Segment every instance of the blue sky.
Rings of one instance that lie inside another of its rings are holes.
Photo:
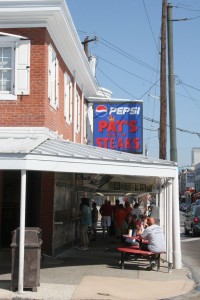
[[[96,77],[99,85],[112,91],[114,98],[133,99],[142,99],[144,103],[144,111],[143,130],[144,146],[147,145],[149,156],[154,157],[159,157],[159,145],[158,134],[160,115],[160,84],[159,80],[160,74],[160,43],[162,0],[84,0],[66,0],[67,4],[81,41],[87,36],[91,38],[97,36],[99,42],[89,44],[89,52],[96,56],[98,61]],[[172,13],[173,19],[189,19],[184,21],[173,21],[174,72],[175,76],[177,145],[178,164],[180,167],[191,165],[191,147],[200,147],[200,41],[199,37],[200,25],[200,0],[171,0],[173,6]],[[170,143],[169,128],[167,128],[167,159],[170,159]],[[166,120],[169,125],[169,113]]]

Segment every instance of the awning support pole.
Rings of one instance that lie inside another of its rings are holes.
[[[20,230],[19,249],[19,264],[18,283],[18,291],[19,293],[23,293],[24,283],[24,248],[25,242],[24,244],[25,236],[25,214],[26,194],[26,172],[25,170],[21,170],[21,193],[20,212]]]
[[[172,212],[173,214],[172,216],[173,220],[172,225],[173,223],[173,245],[174,267],[176,269],[181,269],[182,267],[182,259],[181,248],[180,229],[180,221],[179,202],[179,198],[178,179],[178,172],[177,170],[177,175],[173,181],[173,208]]]

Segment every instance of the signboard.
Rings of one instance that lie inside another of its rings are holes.
[[[121,103],[94,103],[93,109],[94,113],[94,146],[122,151],[127,152],[140,154],[143,153],[143,101],[134,101],[133,102]]]
[[[193,187],[195,186],[195,172],[187,172],[186,175],[186,187],[190,187],[188,188]]]

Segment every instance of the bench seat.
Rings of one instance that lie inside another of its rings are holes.
[[[118,246],[117,251],[121,252],[121,268],[124,269],[125,254],[127,253],[131,255],[133,255],[138,258],[147,258],[150,262],[155,261],[157,266],[157,272],[160,268],[160,254],[163,254],[161,253],[154,253],[150,251],[147,251],[139,249],[139,247],[137,248],[133,248],[134,246],[130,247],[119,247]]]

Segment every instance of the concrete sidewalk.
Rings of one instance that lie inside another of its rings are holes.
[[[190,279],[191,275],[187,269],[177,270],[173,270],[168,274],[168,267],[166,262],[162,260],[160,271],[147,271],[146,268],[149,263],[145,260],[132,260],[126,261],[124,271],[120,267],[120,254],[116,249],[118,245],[113,243],[113,236],[103,240],[100,234],[97,241],[90,243],[90,249],[86,251],[82,251],[76,246],[66,251],[61,255],[55,258],[51,258],[46,256],[40,270],[40,285],[35,293],[26,289],[23,294],[10,291],[11,281],[11,276],[10,272],[11,266],[11,258],[9,250],[0,250],[0,299],[13,299],[66,300],[70,299],[77,300],[130,300],[136,299],[149,300],[167,299],[181,295],[182,300],[194,288],[194,282]],[[199,297],[193,299],[200,299],[200,292]]]

